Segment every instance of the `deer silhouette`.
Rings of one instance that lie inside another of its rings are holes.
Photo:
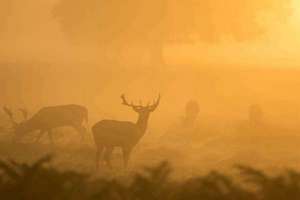
[[[13,125],[14,139],[21,138],[26,135],[26,134],[36,130],[40,131],[36,139],[37,143],[41,137],[46,133],[48,133],[49,139],[53,145],[52,130],[56,128],[67,126],[72,127],[78,131],[81,135],[83,140],[86,129],[83,125],[84,120],[87,124],[88,118],[88,112],[86,108],[82,106],[78,105],[61,105],[59,106],[45,107],[41,109],[35,114],[30,118],[28,120],[28,112],[24,109],[20,109],[25,119],[19,123],[15,121],[13,113],[9,108],[5,107],[3,109],[10,119]]]
[[[103,159],[111,169],[111,154],[115,147],[119,147],[122,149],[123,155],[124,166],[127,167],[131,152],[134,147],[140,140],[144,135],[146,131],[150,114],[152,112],[156,109],[159,104],[160,100],[160,95],[158,98],[152,105],[142,106],[144,105],[135,105],[132,103],[128,103],[123,94],[121,97],[123,105],[131,107],[138,115],[138,119],[136,123],[126,121],[104,120],[100,121],[93,126],[92,129],[93,134],[96,147],[96,168],[98,168],[100,159],[103,153]]]

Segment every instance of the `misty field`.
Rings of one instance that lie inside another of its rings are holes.
[[[151,133],[147,133],[146,135],[135,148],[132,154],[128,171],[133,171],[139,169],[144,166],[151,166],[166,160],[174,167],[175,171],[174,175],[181,177],[189,177],[213,170],[228,171],[236,164],[249,165],[276,172],[286,168],[300,169],[300,154],[298,145],[300,141],[300,136],[296,135],[279,135],[270,137],[266,135],[254,135],[250,136],[244,135],[219,135],[192,141],[177,142],[169,141],[162,137],[154,138],[149,137]],[[101,176],[103,174],[110,174],[111,172],[123,174],[124,170],[122,159],[122,153],[121,149],[115,149],[112,158],[113,169],[111,171],[105,164],[99,169],[95,170],[95,160],[96,150],[92,136],[88,133],[82,142],[78,134],[71,129],[58,129],[54,135],[54,145],[51,144],[46,134],[39,142],[34,142],[35,134],[30,134],[21,141],[13,142],[11,133],[2,133],[2,137],[0,137],[0,157],[2,158],[31,163],[40,158],[46,155],[53,155],[55,159],[53,160],[52,165],[60,169],[71,169],[76,171],[97,174]]]
[[[53,133],[54,145],[52,145],[47,135],[43,136],[39,142],[35,142],[36,132],[29,133],[19,141],[13,141],[12,124],[7,114],[1,112],[0,129],[0,160],[11,162],[8,167],[2,163],[1,168],[7,171],[3,178],[1,189],[3,196],[9,195],[7,199],[27,199],[10,195],[15,194],[28,196],[35,195],[37,199],[47,196],[51,199],[88,199],[96,197],[96,199],[235,199],[294,199],[298,197],[298,172],[300,168],[300,154],[299,150],[300,138],[298,111],[299,107],[298,96],[289,93],[297,94],[298,77],[299,72],[264,71],[249,71],[208,72],[204,70],[189,72],[182,70],[157,76],[159,81],[151,79],[150,75],[142,76],[143,72],[139,71],[140,79],[135,80],[131,69],[116,83],[107,76],[99,82],[97,74],[118,74],[117,70],[110,73],[96,69],[83,73],[79,70],[70,75],[68,69],[60,69],[58,76],[56,70],[50,68],[44,72],[46,87],[41,90],[39,82],[44,77],[37,75],[38,79],[29,79],[24,69],[20,84],[26,90],[26,83],[30,81],[35,90],[29,90],[24,101],[14,97],[19,95],[17,89],[3,89],[3,93],[12,95],[3,96],[4,102],[8,102],[15,114],[17,122],[22,122],[23,118],[18,108],[28,106],[30,117],[34,116],[43,106],[74,102],[89,107],[88,131],[81,142],[80,134],[71,128],[59,128]],[[105,165],[96,170],[96,147],[90,128],[99,120],[108,119],[136,121],[137,115],[122,104],[120,96],[124,90],[133,92],[128,95],[135,103],[141,97],[144,103],[157,97],[157,92],[142,92],[145,82],[147,87],[160,88],[163,94],[161,104],[151,117],[147,132],[136,145],[132,153],[128,168],[124,170],[121,149],[115,149],[112,156],[112,170]],[[51,167],[50,171],[35,176],[34,183],[41,181],[41,188],[29,189],[22,178],[15,181],[14,171],[23,172],[31,169],[31,166],[46,155],[52,155],[53,159],[46,165]],[[244,168],[255,180],[260,179],[254,185],[242,182],[244,178],[236,167],[237,165],[253,167],[254,171],[250,168]],[[186,104],[192,99],[197,101],[199,108],[193,121],[185,109]],[[264,117],[252,116],[248,106],[256,102],[261,102]],[[162,174],[150,178],[144,170],[144,166]],[[78,88],[77,74],[84,74],[82,80],[88,84]],[[80,185],[71,191],[65,187],[71,180]],[[169,162],[164,164],[162,173],[154,167],[165,161]],[[39,72],[38,68],[28,68],[29,72],[35,75]],[[248,127],[252,121],[259,124],[253,129]],[[170,167],[172,171],[170,177],[165,178]],[[269,82],[265,82],[265,77],[271,74]],[[9,69],[10,78],[14,76],[13,70]],[[89,175],[88,180],[82,178],[82,174]],[[6,84],[14,85],[11,78]],[[54,192],[45,188],[53,188],[59,192]],[[130,81],[131,87],[123,88]],[[162,175],[162,183],[156,183]],[[241,76],[235,77],[233,72],[237,73]],[[296,172],[286,171],[293,168]],[[181,126],[187,120],[188,125]],[[49,176],[56,177],[53,181]],[[271,91],[276,86],[276,92]],[[53,87],[59,88],[54,92]]]
[[[0,151],[0,195],[6,199],[117,199],[170,199],[241,200],[268,200],[297,199],[300,195],[299,152],[298,147],[300,140],[297,130],[275,128],[261,123],[260,114],[249,109],[248,120],[236,123],[234,127],[216,125],[197,121],[198,112],[188,106],[179,124],[171,124],[169,128],[161,130],[151,126],[135,147],[130,160],[128,168],[124,168],[121,149],[116,148],[112,155],[112,169],[103,163],[98,170],[96,167],[96,146],[90,127],[81,140],[80,133],[69,127],[58,128],[53,131],[52,139],[46,134],[37,142],[38,131],[28,132],[23,138],[16,134],[10,125],[13,120],[8,120],[9,114],[1,120]]]

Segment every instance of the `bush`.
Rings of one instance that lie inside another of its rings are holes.
[[[190,200],[286,200],[300,199],[300,173],[291,170],[287,170],[281,174],[272,176],[268,175],[264,172],[249,167],[241,166],[237,167],[240,177],[242,181],[236,181],[233,177],[213,171],[205,175],[184,180],[175,180],[170,177],[172,171],[170,166],[166,161],[153,168],[145,168],[140,172],[127,177],[126,182],[118,178],[93,178],[89,175],[72,171],[61,171],[51,167],[51,156],[47,156],[32,164],[20,163],[13,161],[0,161],[0,195],[2,199],[19,200],[33,200],[37,199],[50,200],[58,200],[62,199],[67,200],[85,199],[126,200]]]

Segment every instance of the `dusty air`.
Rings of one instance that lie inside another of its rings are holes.
[[[137,199],[142,200],[157,199],[184,200],[188,199],[225,200],[255,200],[300,199],[300,156],[299,152],[300,138],[300,38],[300,3],[296,0],[205,0],[188,0],[184,1],[168,0],[84,0],[9,0],[0,2],[0,199],[47,199],[51,200],[68,199]]]

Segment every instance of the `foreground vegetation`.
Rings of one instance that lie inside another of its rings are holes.
[[[116,176],[114,177],[96,178],[88,174],[67,170],[61,171],[51,166],[51,156],[46,156],[32,164],[20,163],[13,161],[0,161],[0,167],[1,171],[0,178],[0,195],[2,199],[49,199],[53,200],[66,199],[113,199],[117,200],[122,199],[139,199],[143,200],[162,199],[166,200],[171,199],[181,200],[188,199],[223,200],[284,200],[300,199],[300,173],[292,170],[288,170],[276,175],[269,175],[266,173],[249,167],[237,166],[238,176],[225,175],[216,171],[212,171],[204,175],[182,180],[177,180],[172,177],[172,171],[170,166],[167,162],[163,162],[155,167],[149,168],[145,168],[140,172],[135,173],[122,177]]]

